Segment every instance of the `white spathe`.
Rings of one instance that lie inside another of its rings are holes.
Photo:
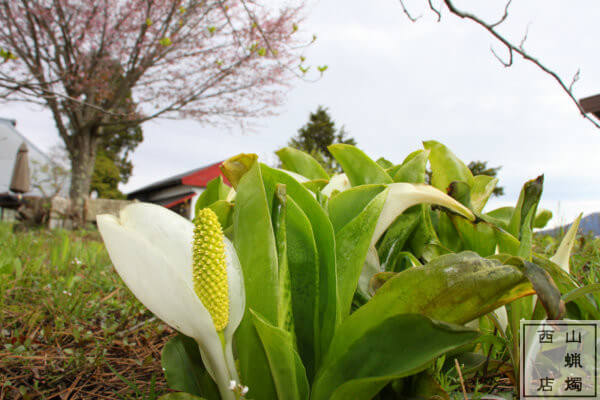
[[[232,337],[243,316],[245,305],[245,298],[241,266],[232,243],[224,236],[226,256],[229,300],[229,322],[223,333],[226,342],[224,350],[209,312],[193,290],[192,261],[193,223],[164,207],[146,203],[135,203],[121,210],[119,218],[109,215],[99,215],[97,219],[98,227],[112,261],[120,276],[136,297],[159,318],[178,331],[196,340],[206,367],[217,384],[223,399],[235,399],[235,395],[228,387],[231,380],[239,382],[232,351]]]
[[[466,207],[451,197],[434,187],[426,184],[402,183],[394,183],[387,185],[389,191],[382,211],[377,222],[371,242],[371,246],[374,246],[381,236],[395,220],[400,215],[407,209],[418,204],[430,204],[443,206],[462,215],[472,221],[475,219],[473,213]]]
[[[331,177],[328,184],[320,191],[329,198],[334,191],[342,192],[351,188],[352,187],[348,178],[345,173],[342,174],[338,174]]]
[[[576,238],[580,223],[583,213],[580,213],[567,232],[561,242],[556,252],[550,259],[553,262],[560,266],[565,272],[570,273],[570,263],[569,263],[571,254]]]

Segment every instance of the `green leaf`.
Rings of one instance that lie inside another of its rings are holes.
[[[473,211],[478,214],[481,213],[488,201],[496,186],[498,182],[498,179],[487,175],[478,175],[473,178],[473,185],[471,189],[471,202]]]
[[[318,298],[319,294],[319,269],[318,252],[312,227],[308,217],[289,196],[287,202],[287,213],[286,228],[288,263],[291,280],[292,306],[293,311],[295,332],[297,339],[297,346],[307,371],[309,378],[313,377],[316,370],[316,358],[320,348],[318,333],[319,322],[318,318],[319,308]]]
[[[511,265],[503,265],[500,261],[485,259],[472,252],[461,253],[444,255],[423,266],[412,267],[401,272],[384,284],[370,301],[353,314],[376,312],[381,308],[387,310],[390,316],[405,313],[419,313],[429,317],[451,323],[463,324],[487,313],[515,299],[535,293],[524,274]]]
[[[336,243],[336,255],[338,272],[337,279],[340,309],[342,314],[342,318],[349,314],[352,301],[370,245],[371,240],[380,215],[387,197],[388,189],[378,194],[364,209],[361,213],[337,232],[335,237]]]
[[[186,336],[179,334],[168,341],[162,349],[161,363],[168,384],[171,389],[187,392],[192,395],[203,396],[210,400],[216,400],[220,399],[218,388],[206,370],[202,361],[198,346],[195,340]]]
[[[588,294],[593,293],[600,292],[600,284],[596,283],[597,284],[592,284],[574,289],[571,291],[563,295],[562,298],[565,303],[573,301],[582,297]]]
[[[363,152],[354,146],[345,144],[335,144],[328,147],[330,152],[339,163],[346,174],[352,186],[357,186],[367,184],[380,184],[393,183],[392,179],[383,168],[370,158]]]
[[[286,219],[287,211],[287,205],[286,186],[282,184],[278,184],[275,191],[272,210],[272,220],[276,243],[278,263],[279,263],[278,276],[279,281],[278,290],[279,296],[277,326],[289,332],[293,332],[292,294],[287,251]]]
[[[316,180],[305,181],[307,182],[302,182],[302,183],[307,189],[316,194],[320,192],[328,183],[328,180],[320,179],[314,179]]]
[[[505,264],[512,265],[516,267],[528,278],[536,292],[538,297],[545,309],[549,319],[554,320],[562,319],[565,312],[565,305],[561,298],[561,294],[550,274],[539,266],[520,257],[510,257],[504,261]],[[529,300],[528,310],[527,314],[520,315],[517,321],[517,326],[521,318],[531,319],[531,307],[534,303]],[[528,299],[520,299],[524,301]],[[495,257],[502,257],[500,255]]]
[[[277,324],[278,312],[278,286],[279,288],[277,249],[270,214],[270,205],[267,199],[259,162],[254,162],[245,173],[239,177],[233,216],[234,238],[233,242],[242,266],[246,296],[246,311],[235,336],[242,382],[250,388],[249,398],[270,399],[276,397],[275,388],[271,377],[267,359],[248,310],[252,309],[262,314],[270,323]],[[273,193],[269,196],[272,200]]]
[[[551,219],[553,217],[553,213],[550,210],[544,209],[538,211],[534,220],[534,228],[538,228],[539,229],[544,228]]]
[[[299,356],[295,350],[293,337],[289,332],[269,324],[265,319],[260,317],[258,313],[250,310],[252,314],[254,325],[263,344],[277,391],[278,399],[303,400],[308,399],[309,391],[309,385],[305,369]]]
[[[523,225],[525,224],[527,216],[533,208],[532,216],[535,216],[538,204],[540,200],[543,188],[543,183],[544,177],[542,175],[534,179],[526,182],[523,186],[518,201],[511,218],[507,231],[514,236],[521,240],[521,235],[523,231]],[[530,229],[533,227],[533,217],[527,222]]]
[[[372,200],[379,194],[387,188],[383,185],[362,185],[347,190],[330,199],[328,205],[329,217],[336,233],[352,220],[357,217]]]
[[[462,251],[464,246],[458,231],[449,215],[442,211],[437,210],[430,213],[432,223],[434,227],[440,242],[445,247],[449,249],[453,252],[458,252]]]
[[[177,393],[169,393],[161,396],[158,400],[205,400],[205,398],[201,397],[200,397],[186,393],[179,392]]]
[[[384,158],[385,157],[380,157],[380,158],[376,160],[376,163],[383,168],[387,170],[388,169],[394,166],[394,164],[390,161]]]
[[[531,207],[529,211],[524,220],[522,225],[520,239],[520,244],[519,249],[517,253],[518,256],[526,260],[531,260],[532,249],[533,239],[533,223],[535,208]]]
[[[494,254],[496,249],[497,242],[494,227],[490,224],[484,221],[480,221],[476,223],[470,221],[460,216],[455,215],[451,215],[450,218],[462,242],[464,250],[473,250],[482,257],[486,257]]]
[[[471,187],[473,187],[474,181],[473,176],[469,168],[444,145],[436,141],[423,141],[424,148],[430,151],[429,159],[431,166],[432,173],[431,184],[445,192],[452,181],[463,181]]]
[[[454,181],[449,184],[447,191],[447,194],[471,210],[473,208],[471,202],[471,189],[469,185],[465,182],[461,181]]]
[[[514,207],[503,207],[490,211],[484,215],[492,219],[485,218],[490,222],[494,223],[504,230],[508,230],[508,227],[511,219],[514,213],[515,209]]]
[[[337,272],[335,252],[335,238],[333,228],[324,210],[312,194],[302,185],[285,172],[271,168],[263,164],[261,168],[264,178],[265,189],[269,194],[273,191],[276,183],[284,183],[289,197],[293,200],[308,218],[313,234],[318,256],[318,294],[317,329],[314,331],[320,342],[320,346],[315,349],[315,359],[318,366],[322,354],[329,345],[335,329],[341,318],[338,302],[337,285]],[[290,272],[292,276],[292,289],[294,292],[294,271],[290,262]],[[289,202],[288,213],[288,223],[290,223],[292,212],[291,202]],[[288,242],[288,255],[291,251],[291,246]],[[297,319],[296,307],[294,307],[294,315]],[[298,320],[296,325],[301,324]]]
[[[420,220],[421,206],[416,206],[407,210],[397,218],[388,229],[380,241],[378,248],[378,255],[381,262],[381,267],[387,271],[399,271],[396,266],[405,252],[403,250],[405,244],[414,230],[415,230]]]
[[[391,380],[413,374],[427,367],[432,360],[448,351],[470,342],[477,338],[478,332],[461,327],[435,322],[421,315],[411,314],[387,315],[387,311],[377,307],[370,313],[354,313],[342,324],[336,334],[323,365],[313,386],[311,399],[317,400],[370,399]]]
[[[221,176],[219,176],[212,180],[207,183],[206,188],[200,195],[196,203],[195,208],[195,213],[197,214],[199,210],[203,209],[220,200],[226,200],[229,194],[232,189],[227,185],[224,182]]]
[[[328,180],[329,176],[322,166],[310,155],[304,152],[291,147],[286,147],[276,151],[276,153],[282,163],[282,168],[295,172],[306,177],[311,180],[322,179]]]
[[[224,231],[232,225],[232,221],[234,204],[229,202],[225,200],[218,200],[207,207],[214,211],[218,218],[219,221]],[[196,209],[198,213],[199,208],[196,208]]]
[[[403,163],[388,170],[388,173],[392,178],[394,182],[421,183],[425,183],[426,173],[426,167],[430,151],[428,150],[417,150],[417,151],[410,153],[403,162]]]
[[[534,263],[542,268],[549,273],[561,293],[565,294],[576,290],[579,286],[571,277],[571,276],[558,265],[544,257],[534,254],[532,258]],[[566,305],[568,318],[581,320],[594,319],[592,320],[600,319],[600,312],[597,307],[594,298],[588,295],[586,295],[573,300]]]
[[[238,184],[242,176],[247,173],[250,169],[256,162],[259,157],[255,154],[249,154],[241,153],[228,159],[223,162],[220,168],[223,173],[227,178],[233,187],[237,189]]]

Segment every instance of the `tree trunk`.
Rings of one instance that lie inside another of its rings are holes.
[[[85,224],[85,201],[89,195],[96,154],[98,140],[94,136],[90,130],[83,132],[77,132],[72,136],[72,140],[68,148],[71,164],[71,175],[70,196],[74,225],[80,227]]]

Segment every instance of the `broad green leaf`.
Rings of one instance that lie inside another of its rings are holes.
[[[466,182],[460,181],[454,181],[449,184],[447,191],[447,194],[451,197],[455,199],[466,207],[472,210],[471,197],[471,188]]]
[[[385,283],[368,303],[353,314],[361,313],[380,312],[375,310],[385,309],[389,316],[404,313],[419,313],[429,317],[451,323],[463,324],[473,320],[515,299],[535,293],[532,286],[524,275],[512,265],[503,265],[500,261],[485,259],[472,252],[444,255],[423,266],[418,266],[404,270]]]
[[[430,152],[427,150],[418,150],[408,155],[402,164],[391,168],[388,173],[392,178],[394,182],[421,183],[425,183],[426,171],[426,166]]]
[[[288,262],[291,280],[292,301],[293,317],[298,349],[310,378],[314,377],[316,359],[319,348],[319,322],[318,317],[319,307],[318,297],[319,293],[319,270],[318,253],[313,230],[308,217],[289,196],[287,202],[287,213],[286,228]]]
[[[329,218],[335,231],[336,233],[352,220],[357,217],[372,200],[380,193],[386,189],[385,185],[362,185],[347,190],[329,200],[328,205]]]
[[[565,272],[570,272],[570,266],[569,262],[572,249],[575,242],[581,219],[583,214],[581,212],[579,215],[571,225],[571,226],[563,238],[556,252],[550,259],[553,262],[560,266]]]
[[[349,313],[351,304],[368,251],[371,246],[371,240],[380,215],[382,211],[388,194],[388,189],[377,195],[364,209],[360,214],[349,222],[340,230],[336,232],[336,253],[338,277],[338,289],[340,309],[343,318]]]
[[[179,334],[167,342],[163,348],[161,358],[161,364],[165,374],[166,379],[170,388],[176,390],[183,391],[196,396],[202,396],[210,400],[216,400],[220,399],[218,388],[206,370],[202,361],[198,346],[195,340],[186,336]]]
[[[390,161],[384,158],[385,157],[380,157],[380,158],[376,160],[376,163],[386,170],[394,166],[394,164]]]
[[[571,292],[580,287],[573,278],[558,265],[544,257],[534,254],[532,258],[534,263],[542,268],[549,273],[561,293],[564,294]],[[600,313],[593,298],[589,294],[575,299],[566,305],[568,318],[581,320],[586,319],[600,319]]]
[[[561,294],[556,284],[549,273],[539,266],[520,257],[513,257],[505,258],[505,255],[500,255],[493,256],[497,259],[504,259],[503,263],[514,266],[520,270],[528,279],[531,283],[538,297],[545,309],[549,319],[554,320],[560,319],[564,316],[565,310],[565,305],[561,298]],[[518,321],[523,318],[527,319],[531,319],[533,301],[529,301],[526,306],[521,309],[527,309],[526,313],[521,314],[517,320],[517,325],[519,325]],[[521,299],[517,301],[523,301],[528,299]]]
[[[521,240],[521,236],[523,225],[529,212],[533,209],[533,215],[534,217],[542,194],[544,177],[542,175],[534,179],[526,182],[523,186],[516,206],[511,218],[507,231],[520,240]],[[532,229],[533,225],[533,217],[529,222]]]
[[[431,207],[428,205],[419,205],[419,221],[416,228],[411,235],[405,248],[414,254],[419,259],[423,258],[426,251],[426,246],[433,244],[441,246],[441,243],[433,226],[431,219]]]
[[[266,356],[248,310],[252,309],[260,313],[270,322],[276,325],[278,316],[278,286],[279,288],[277,249],[271,220],[270,207],[265,191],[259,162],[254,162],[245,174],[239,178],[233,216],[234,236],[234,244],[242,267],[246,294],[246,312],[235,336],[242,382],[250,388],[249,398],[268,399],[275,398],[275,388],[270,373]]]
[[[473,185],[471,189],[471,202],[473,211],[478,214],[482,212],[489,199],[495,188],[498,182],[498,179],[485,175],[478,175],[473,178]]]
[[[318,296],[317,328],[316,334],[320,341],[320,346],[316,350],[316,364],[318,365],[321,355],[329,345],[336,326],[339,322],[341,317],[338,303],[337,274],[335,251],[335,240],[333,228],[324,210],[309,190],[283,171],[279,171],[262,164],[261,168],[264,178],[265,191],[270,194],[274,189],[276,183],[284,183],[289,197],[295,202],[304,213],[308,219],[312,229],[318,254],[318,283],[319,287]],[[291,205],[288,209],[288,224],[291,218]],[[290,274],[294,273],[290,262]],[[288,252],[291,251],[288,242]],[[294,307],[294,313],[296,318],[296,311]],[[292,282],[296,279],[292,276]]]
[[[465,250],[470,250],[474,251],[482,257],[486,257],[494,254],[496,249],[497,242],[494,227],[490,224],[484,221],[480,221],[476,223],[470,221],[460,216],[453,215],[448,218],[450,218],[459,236]]]
[[[465,164],[457,157],[447,147],[440,143],[432,140],[423,142],[424,148],[430,151],[429,160],[431,165],[432,175],[431,181],[432,185],[445,192],[452,181],[462,181],[472,187],[474,183],[473,176],[471,172]]]
[[[521,227],[520,240],[520,244],[519,249],[517,253],[518,256],[526,260],[531,260],[532,249],[533,239],[533,223],[535,208],[531,207],[529,211],[525,218]]]
[[[383,168],[370,158],[363,152],[354,146],[345,144],[335,144],[328,147],[330,152],[341,166],[350,181],[352,186],[357,186],[367,184],[383,184],[392,183],[392,179]]]
[[[233,210],[234,204],[225,200],[218,200],[207,207],[214,211],[218,218],[219,222],[224,230],[228,228],[232,225]]]
[[[237,189],[238,184],[243,175],[246,174],[257,161],[258,157],[256,154],[248,154],[242,153],[227,159],[229,160],[224,161],[220,168],[223,173],[227,178],[233,187]]]
[[[200,195],[196,203],[195,208],[195,215],[200,210],[207,207],[220,200],[226,200],[232,188],[225,184],[221,176],[218,177],[208,182],[206,188]]]
[[[432,222],[440,242],[445,247],[449,249],[453,252],[459,252],[463,250],[464,245],[458,232],[449,215],[444,212],[439,210],[435,210],[430,213]]]
[[[565,303],[571,302],[584,296],[591,293],[595,293],[600,292],[600,284],[596,283],[597,284],[592,284],[585,286],[577,288],[563,295],[562,298]]]
[[[278,184],[274,194],[273,205],[271,214],[276,244],[278,261],[279,265],[278,274],[279,283],[278,288],[278,309],[277,326],[289,332],[293,332],[292,296],[290,276],[288,264],[286,224],[287,204],[286,187],[282,184]]]
[[[550,210],[544,209],[538,211],[534,220],[534,228],[538,228],[539,229],[544,228],[551,219],[553,217],[553,213]]]
[[[490,211],[484,215],[492,219],[488,221],[497,225],[503,229],[507,230],[515,210],[515,207],[503,207]]]
[[[313,386],[311,400],[341,400],[350,399],[357,400],[370,399],[386,385],[389,381],[416,373],[428,366],[432,360],[448,351],[473,341],[479,334],[463,327],[436,322],[424,316],[415,314],[405,314],[387,315],[387,311],[377,307],[370,313],[354,313],[339,327],[322,367]]]
[[[268,359],[271,372],[277,391],[278,399],[295,400],[304,400],[308,399],[309,391],[309,383],[307,378],[305,369],[299,356],[294,347],[294,339],[290,332],[279,328],[272,325],[262,318],[256,313],[251,310],[255,327],[262,342]]]
[[[378,248],[378,253],[382,268],[387,271],[398,271],[396,265],[404,253],[403,250],[405,244],[417,226],[420,220],[421,210],[420,206],[416,206],[407,210],[397,218],[388,229],[380,241]]]
[[[312,192],[316,194],[317,193],[318,193],[328,184],[328,180],[320,179],[315,179],[317,180],[312,180],[304,182],[302,182],[303,185]]]
[[[320,179],[328,180],[329,176],[322,166],[310,155],[304,152],[291,147],[285,147],[275,152],[282,162],[282,168],[295,172],[311,180]]]
[[[496,240],[498,247],[498,251],[501,253],[505,253],[513,255],[517,255],[519,250],[520,244],[519,240],[503,229],[497,226],[492,225],[495,233]],[[485,218],[486,222],[488,221],[488,218]]]
[[[410,378],[410,387],[401,394],[410,398],[445,400],[450,400],[448,393],[446,393],[437,380],[430,372],[426,370]]]

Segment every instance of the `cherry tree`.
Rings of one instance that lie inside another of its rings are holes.
[[[301,17],[302,3],[275,10],[251,0],[0,0],[0,56],[4,61],[0,66],[0,99],[7,101],[22,101],[44,105],[51,111],[57,130],[68,151],[72,170],[70,196],[79,215],[89,191],[97,147],[102,136],[114,131],[107,128],[117,124],[135,126],[154,118],[192,118],[204,123],[241,121],[270,114],[282,101],[285,87],[297,68],[302,46],[296,34]]]

